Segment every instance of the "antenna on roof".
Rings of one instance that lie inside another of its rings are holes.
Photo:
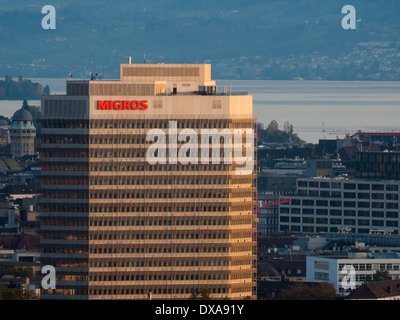
[[[92,68],[91,75],[91,80],[96,80],[96,78],[98,75],[98,74],[97,72],[94,76],[93,69],[94,71],[93,63],[92,61],[91,70]]]
[[[146,62],[146,52],[144,50],[144,65]]]

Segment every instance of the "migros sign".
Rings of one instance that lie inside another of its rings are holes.
[[[146,100],[139,101],[137,100],[106,100],[102,101],[100,100],[98,101],[97,102],[97,110],[144,110],[148,109],[148,101]]]

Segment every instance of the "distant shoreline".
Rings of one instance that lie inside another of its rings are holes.
[[[29,100],[40,101],[41,99],[40,95],[39,97],[25,97],[21,98],[17,97],[10,98],[6,97],[8,98],[0,98],[0,101],[22,101],[27,100],[27,101]]]

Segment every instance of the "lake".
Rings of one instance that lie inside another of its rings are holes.
[[[223,86],[231,87],[233,91],[247,92],[253,96],[254,112],[258,121],[264,123],[265,127],[273,120],[277,121],[281,130],[285,121],[289,121],[294,126],[294,131],[302,139],[312,143],[317,143],[320,138],[334,139],[337,137],[329,133],[339,130],[385,130],[400,129],[400,82],[350,81],[297,81],[217,80],[219,91],[223,91]],[[52,93],[65,94],[65,79],[32,79],[32,81],[40,83],[44,86],[48,84]],[[10,117],[22,106],[22,101],[0,101],[0,114]],[[40,105],[40,101],[27,101],[32,105]]]

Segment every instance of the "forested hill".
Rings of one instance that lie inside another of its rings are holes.
[[[128,56],[133,56],[133,62],[141,63],[146,52],[146,62],[202,63],[207,61],[213,64],[214,78],[263,79],[273,78],[280,79],[305,78],[342,79],[353,78],[386,80],[400,73],[399,51],[400,47],[400,1],[396,0],[277,0],[220,0],[189,1],[185,0],[115,0],[21,1],[0,0],[0,26],[2,44],[0,50],[0,72],[27,77],[64,77],[70,73],[77,77],[88,77],[93,70],[105,77],[119,77],[119,63],[127,61]],[[342,7],[349,4],[357,8],[357,30],[342,30]],[[52,4],[56,9],[56,30],[42,30],[41,21],[44,16],[41,12],[42,6]]]

